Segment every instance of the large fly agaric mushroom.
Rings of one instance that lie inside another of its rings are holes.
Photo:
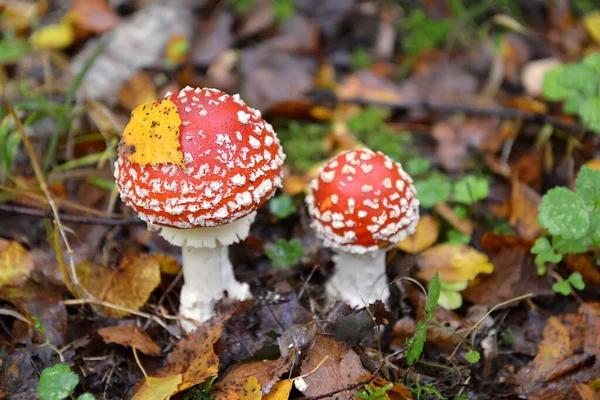
[[[182,247],[184,283],[181,295],[180,315],[203,323],[212,316],[215,302],[222,297],[225,290],[231,298],[242,299],[250,297],[249,285],[236,281],[226,246],[246,238],[258,208],[272,196],[281,183],[284,154],[272,126],[262,119],[260,112],[247,106],[237,95],[231,96],[216,89],[186,88],[177,93],[168,93],[164,99],[150,102],[137,107],[124,131],[119,147],[119,156],[115,166],[115,176],[122,200],[147,222],[149,229],[160,230],[160,235],[173,244]],[[195,325],[188,322],[183,325],[187,331],[193,330]]]
[[[311,193],[305,198],[313,221],[311,225],[321,239],[336,252],[334,259],[336,269],[331,279],[327,282],[326,291],[330,301],[340,299],[355,308],[379,299],[386,301],[389,296],[385,267],[385,252],[414,232],[419,218],[419,203],[412,180],[399,164],[380,152],[374,152],[368,149],[361,149],[342,152],[331,160],[321,169],[318,177],[311,184]]]

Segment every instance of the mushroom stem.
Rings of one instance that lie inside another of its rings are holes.
[[[184,281],[181,293],[180,306],[180,316],[203,323],[212,317],[214,305],[223,297],[223,292],[227,291],[229,297],[238,300],[243,300],[252,296],[248,284],[237,281],[234,274],[233,268],[228,256],[227,246],[217,244],[216,247],[195,247],[184,245],[182,250]],[[187,333],[193,330],[197,327],[191,322],[183,321],[182,324]]]
[[[355,254],[338,251],[333,258],[336,268],[335,272],[326,285],[326,292],[330,302],[341,300],[353,307],[363,307],[372,303],[379,299],[385,303],[389,297],[389,288],[387,283],[386,274],[385,251],[380,250],[363,254]]]

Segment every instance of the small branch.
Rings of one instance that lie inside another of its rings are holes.
[[[58,216],[61,221],[69,223],[88,224],[110,226],[142,225],[146,222],[136,218],[118,218],[102,217],[82,216],[59,213]],[[50,211],[41,210],[29,207],[25,207],[6,204],[0,204],[0,211],[11,212],[27,216],[45,218],[55,218],[54,214]]]

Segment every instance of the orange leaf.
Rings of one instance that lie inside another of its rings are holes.
[[[151,355],[156,356],[160,355],[160,347],[152,340],[148,334],[136,325],[124,325],[120,326],[112,326],[99,329],[98,332],[106,343],[114,343],[129,347],[134,347],[146,355]]]
[[[399,243],[398,243],[397,247],[405,252],[415,254],[427,249],[435,243],[439,234],[439,222],[433,215],[423,215],[417,225],[415,233]]]

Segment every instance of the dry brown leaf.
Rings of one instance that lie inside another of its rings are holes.
[[[409,253],[415,254],[427,249],[435,243],[438,238],[439,232],[439,221],[433,215],[423,215],[417,225],[415,233],[399,243],[398,243],[397,247],[402,250]]]
[[[80,284],[88,290],[94,296],[112,304],[123,307],[138,310],[145,304],[151,294],[160,283],[160,267],[158,261],[149,257],[139,257],[132,262],[121,266],[117,270],[112,270],[85,260],[77,266],[77,272]],[[103,310],[107,316],[115,318],[123,318],[130,313],[105,306]]]
[[[129,347],[134,347],[138,350],[147,355],[156,356],[160,355],[161,351],[159,347],[146,332],[136,325],[122,325],[120,326],[115,326],[102,328],[98,330],[98,332],[106,343],[114,343]]]
[[[163,400],[168,399],[179,390],[177,389],[182,380],[182,374],[175,374],[175,375],[157,378],[148,376],[136,390],[131,400]]]
[[[303,394],[308,397],[321,395],[338,390],[341,391],[334,396],[323,399],[344,399],[352,396],[353,390],[343,390],[349,386],[358,383],[368,372],[362,366],[359,356],[351,349],[347,349],[343,343],[337,342],[330,337],[319,335],[313,342],[301,367],[302,374],[306,374],[314,370],[314,372],[303,379],[308,386]],[[315,370],[325,357],[329,357],[319,368]]]
[[[432,279],[437,271],[442,282],[466,281],[472,280],[479,274],[489,274],[494,271],[494,266],[490,262],[488,256],[466,245],[445,243],[437,245],[420,254],[418,258],[418,263],[421,270],[418,274],[420,278],[428,281]]]
[[[539,193],[515,179],[512,180],[512,189],[510,201],[510,212],[509,223],[514,227],[521,237],[529,239],[535,239],[540,235],[543,229],[538,222],[538,207],[541,201],[541,197]]]
[[[235,399],[239,397],[240,390],[244,387],[248,378],[252,376],[256,378],[264,393],[268,393],[284,372],[288,370],[291,361],[283,357],[275,360],[255,361],[236,364],[229,368],[225,374],[223,374],[214,386],[215,400],[226,400]]]
[[[0,287],[9,285],[13,286],[17,286],[24,283],[33,267],[33,260],[24,247],[19,243],[15,241],[9,241],[4,239],[0,239]]]
[[[109,6],[106,0],[74,0],[70,9],[69,14],[75,27],[86,33],[97,34],[105,32],[112,29],[118,25],[120,21],[120,17]]]
[[[405,384],[394,383],[393,387],[386,392],[390,400],[412,400],[412,396],[409,390]],[[389,384],[390,382],[376,376],[369,384],[372,388],[376,390]],[[364,378],[368,379],[368,376]]]
[[[363,100],[369,100],[379,102],[396,102],[403,99],[402,93],[398,87],[391,81],[380,77],[368,70],[363,70],[346,77],[337,87],[335,91],[339,99],[355,99],[359,98]]]
[[[158,96],[156,88],[151,76],[147,72],[139,71],[126,82],[124,83],[119,92],[119,101],[122,107],[129,111],[134,109],[139,105],[149,102],[157,98]]]
[[[588,284],[596,285],[600,285],[600,269],[596,265],[594,258],[591,254],[571,254],[563,256],[563,259],[568,269],[575,272],[579,272],[582,276],[584,281]]]
[[[186,389],[201,383],[212,377],[218,375],[219,359],[214,350],[214,345],[220,338],[223,330],[223,326],[228,316],[223,317],[216,317],[200,326],[200,327],[178,342],[174,349],[167,358],[165,367],[156,373],[159,376],[169,376],[177,374],[182,374],[182,380],[178,387],[178,391],[182,391]]]

